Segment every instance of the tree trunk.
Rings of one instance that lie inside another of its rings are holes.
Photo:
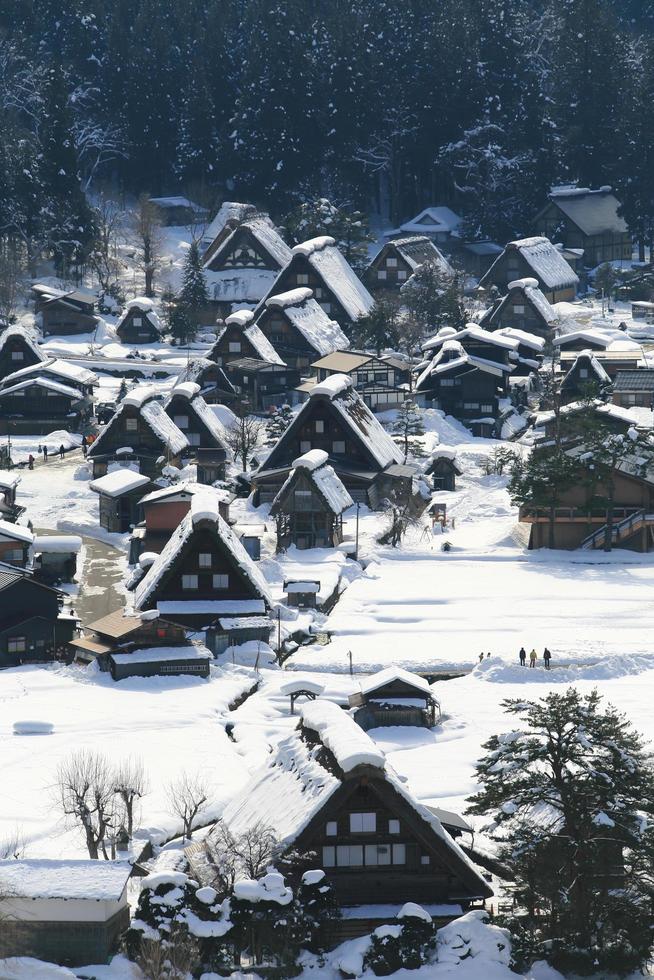
[[[603,550],[609,553],[612,549],[612,533],[614,522],[614,492],[612,484],[611,487],[608,499],[607,516]]]
[[[548,526],[548,548],[553,550],[555,547],[555,505],[553,504],[549,507]]]

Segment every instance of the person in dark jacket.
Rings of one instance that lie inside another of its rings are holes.
[[[46,445],[43,445],[43,456],[44,462],[47,462],[48,454],[48,450]]]
[[[543,657],[545,668],[546,670],[550,670],[551,653],[548,648],[544,649]]]
[[[63,444],[60,444],[59,451],[59,453],[60,459],[64,459],[65,453],[65,448]]]
[[[519,653],[519,657],[520,665],[524,667],[526,666],[526,652],[524,648],[525,647],[521,647]]]
[[[30,453],[28,457],[28,466],[29,470],[33,470],[34,466],[34,460],[35,460],[34,456]]]

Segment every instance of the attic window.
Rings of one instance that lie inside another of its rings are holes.
[[[198,589],[198,576],[194,574],[190,574],[186,575],[182,575],[182,590],[194,590]]]
[[[178,428],[183,429],[187,428],[189,423],[189,417],[186,415],[176,415],[172,418],[174,423]]]
[[[407,276],[407,275],[406,271],[402,270],[398,270],[397,275],[397,279],[400,281],[406,280]]]
[[[377,276],[378,280],[382,280],[382,281],[387,279],[387,274],[385,270],[378,270]]]
[[[525,306],[521,304],[514,304],[513,308],[513,312],[516,314],[524,314],[525,312]]]
[[[376,812],[366,812],[362,813],[350,813],[350,832],[355,833],[366,833],[375,832],[376,828]]]
[[[588,377],[588,369],[586,368],[580,368],[579,371],[579,377],[583,379],[589,378]]]
[[[199,553],[198,558],[198,564],[200,568],[210,568],[212,563],[212,557],[211,553]]]
[[[425,866],[430,864],[430,856],[425,854],[422,854],[420,860],[421,865]]]
[[[400,834],[400,821],[397,819],[389,819],[388,824],[388,830],[389,834]]]
[[[11,361],[24,361],[24,351],[12,351],[11,356]]]
[[[127,418],[125,421],[125,431],[138,431],[138,420],[134,418]]]
[[[323,420],[315,420],[315,431],[318,435],[324,433],[325,429],[325,425]]]
[[[229,587],[229,574],[215,574],[212,578],[213,584],[213,588],[219,590],[223,590]]]
[[[325,830],[326,836],[336,836],[338,831],[338,825],[337,821],[327,821]]]
[[[133,325],[137,327],[142,325],[142,317],[140,316],[134,316],[133,319]]]
[[[308,274],[304,273],[298,273],[296,277],[296,281],[298,286],[305,286],[309,284],[309,278]]]
[[[229,342],[228,348],[230,353],[241,353],[241,343],[238,341]]]
[[[346,451],[346,446],[345,441],[334,441],[332,444],[332,450],[334,454],[340,455],[344,455]]]
[[[387,268],[397,268],[398,262],[397,263],[397,258],[393,257],[388,257],[386,261],[386,264]]]

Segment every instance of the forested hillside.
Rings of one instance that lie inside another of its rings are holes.
[[[83,241],[90,229],[81,190],[105,184],[130,192],[169,193],[180,188],[210,206],[223,196],[255,200],[278,215],[299,199],[322,194],[399,218],[427,203],[453,203],[468,216],[469,233],[506,239],[523,232],[552,181],[578,179],[583,185],[617,187],[632,229],[648,228],[654,211],[654,170],[650,135],[654,130],[654,68],[652,5],[638,0],[411,0],[403,4],[372,0],[5,0],[0,9],[0,103],[4,120],[0,162],[0,232],[27,241]]]

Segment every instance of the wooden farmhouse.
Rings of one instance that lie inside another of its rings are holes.
[[[253,477],[256,503],[272,503],[286,480],[297,459],[311,450],[322,450],[327,453],[329,462],[354,500],[377,506],[380,499],[381,485],[388,481],[392,484],[395,478],[394,471],[398,466],[402,470],[403,453],[353,388],[351,379],[343,375],[334,375],[313,387],[308,399],[273,448],[264,465]],[[384,494],[388,493],[388,487],[384,485]]]
[[[144,297],[139,297],[128,302],[115,327],[117,336],[122,344],[139,346],[143,344],[157,343],[161,340],[164,329],[163,325],[155,311],[153,301]]]
[[[21,515],[25,512],[26,508],[17,502],[17,489],[21,477],[14,473],[7,471],[0,471],[0,520],[9,523],[15,523]]]
[[[646,369],[642,368],[637,370],[620,370],[616,373],[613,384],[612,397],[613,404],[624,408],[635,407],[654,408],[654,369]]]
[[[194,629],[216,629],[221,621],[244,618],[249,616],[264,617],[272,602],[267,582],[232,530],[220,515],[218,498],[209,491],[192,495],[190,511],[175,530],[134,591],[135,609],[141,612],[155,608],[166,618]]]
[[[229,503],[231,498],[228,491],[213,488],[209,491],[207,487],[198,483],[182,482],[165,487],[155,487],[140,497],[138,511],[140,519],[134,528],[130,541],[130,564],[135,564],[143,554],[160,554],[174,531],[190,510],[192,497],[198,492],[210,492],[216,499],[220,515],[225,521],[229,521]]]
[[[256,311],[258,317],[264,307],[266,299],[299,288],[309,288],[322,309],[345,330],[357,321],[370,313],[374,304],[373,298],[336,246],[334,238],[322,236],[297,245],[292,250],[291,259],[280,273]]]
[[[149,198],[149,203],[156,207],[162,225],[167,227],[187,225],[196,222],[202,222],[208,220],[209,214],[207,209],[183,196],[175,196],[155,197]]]
[[[31,375],[13,384],[3,384],[0,388],[0,433],[10,432],[15,433],[24,432],[36,435],[49,433],[58,428],[77,431],[89,422],[92,416],[92,401],[79,388],[43,377]]]
[[[564,334],[560,334],[552,340],[555,351],[574,351],[578,352],[586,350],[601,351],[605,350],[611,345],[612,340],[608,335],[601,331],[588,328],[569,332]]]
[[[0,381],[0,389],[11,387],[25,380],[37,378],[55,382],[62,385],[77,388],[85,397],[90,397],[98,383],[98,377],[91,371],[64,360],[56,358],[47,358],[40,362],[16,370]]]
[[[454,491],[456,487],[456,477],[462,475],[462,471],[456,463],[456,451],[443,447],[437,447],[428,459],[424,472],[430,479],[433,491]]]
[[[226,442],[226,433],[219,419],[202,397],[199,384],[184,382],[176,385],[164,403],[164,410],[179,430],[183,432],[189,443],[191,455],[197,465],[197,479],[199,483],[211,484],[220,479],[224,479],[226,462],[230,454]]]
[[[514,366],[512,377],[524,377],[538,371],[542,364],[546,340],[538,335],[510,327],[504,327],[496,331],[497,335],[517,342],[517,348],[508,355]]]
[[[550,339],[559,320],[557,313],[540,289],[536,279],[528,278],[508,283],[507,294],[496,302],[480,319],[480,326],[489,331],[507,327],[527,332],[546,339]]]
[[[386,243],[371,262],[366,271],[365,280],[370,289],[384,289],[399,290],[414,272],[426,263],[431,263],[445,275],[452,275],[453,269],[431,239],[425,236],[412,236],[404,238],[397,238]]]
[[[630,341],[616,341],[604,350],[592,350],[593,356],[613,382],[618,372],[630,371],[635,372],[644,369],[645,363],[642,347]],[[563,375],[567,374],[578,356],[579,352],[571,350],[564,350],[559,353],[558,370]]]
[[[22,663],[37,662],[53,659],[59,652],[63,652],[76,631],[76,618],[61,612],[64,594],[38,581],[30,574],[21,569],[5,564],[0,566],[0,667],[18,666]]]
[[[236,399],[236,390],[223,369],[214,361],[204,357],[191,359],[179,376],[179,384],[188,382],[200,385],[200,393],[208,404],[230,404]]]
[[[247,310],[239,310],[227,317],[224,324],[217,327],[217,339],[207,356],[221,366],[241,399],[247,400],[256,411],[278,403],[288,389],[285,363],[254,321],[254,313]]]
[[[398,667],[391,667],[373,674],[360,683],[359,691],[349,696],[349,707],[355,710],[353,716],[357,724],[365,731],[378,727],[396,726],[433,727],[440,719],[441,712],[439,703],[432,693],[430,685],[425,678]]]
[[[116,468],[90,483],[89,488],[99,495],[99,521],[101,528],[114,533],[126,533],[139,521],[138,503],[151,483],[150,478],[133,469]]]
[[[28,527],[0,520],[0,562],[21,568],[25,568],[29,560],[30,550],[34,536],[32,532]]]
[[[277,521],[277,551],[286,550],[291,544],[300,549],[334,547],[343,541],[343,513],[354,503],[342,482],[328,462],[326,451],[314,449],[295,460],[287,479],[272,503],[270,513]]]
[[[583,421],[580,417],[589,410],[589,402],[584,401],[565,403],[560,409],[558,422],[554,410],[539,412],[534,424],[534,434],[538,443],[548,442],[556,437],[558,426],[560,440],[568,444],[577,444],[583,437]],[[599,398],[590,403],[595,420],[610,434],[626,434],[629,429],[639,424],[637,416],[628,409],[608,403]]]
[[[249,203],[233,202],[225,201],[220,207],[218,211],[204,232],[200,241],[200,246],[203,253],[203,260],[208,261],[214,249],[224,241],[238,225],[247,220],[261,215],[255,206]]]
[[[286,388],[294,388],[307,373],[310,365],[315,359],[349,347],[349,341],[338,323],[329,316],[313,296],[311,289],[302,287],[268,297],[258,314],[256,324],[286,365]]]
[[[77,661],[87,663],[97,659],[99,668],[104,671],[111,669],[109,658],[114,653],[129,653],[139,648],[160,646],[167,647],[185,644],[186,634],[184,628],[161,617],[155,613],[135,614],[128,613],[123,609],[119,609],[85,626],[85,634],[75,638],[70,642]]]
[[[631,237],[626,221],[619,214],[621,204],[608,186],[594,190],[572,186],[552,188],[547,203],[534,220],[534,232],[556,242],[561,242],[569,249],[583,250],[585,265],[590,268],[609,262],[631,260],[633,247]]]
[[[549,239],[542,237],[536,237],[514,241],[507,244],[503,251],[480,281],[480,285],[487,290],[494,286],[503,294],[511,283],[520,279],[535,279],[541,292],[550,304],[575,299],[579,278]]]
[[[425,236],[438,245],[445,246],[448,251],[457,240],[462,224],[462,218],[446,206],[426,207],[411,219],[403,223],[397,228],[384,232],[385,237],[395,239],[410,236]]]
[[[212,246],[204,261],[204,272],[211,302],[220,316],[225,316],[239,308],[255,305],[266,295],[280,272],[291,259],[291,251],[267,217],[256,217],[238,224],[231,233],[216,246]]]
[[[650,469],[643,473],[635,460],[621,462],[612,472],[613,506],[612,546],[638,552],[654,552],[654,474]],[[607,523],[609,517],[607,505],[600,502],[609,497],[609,488],[601,484],[591,489],[580,473],[579,481],[562,495],[555,512],[554,535],[554,548],[562,549],[602,550],[608,530]],[[520,510],[519,520],[530,526],[529,548],[549,547],[549,510],[522,506]],[[566,451],[573,459],[585,453],[585,445],[579,444]]]
[[[163,465],[177,465],[189,448],[188,439],[167,415],[152,388],[146,385],[134,389],[123,398],[114,414],[89,449],[88,456],[93,465],[93,478],[106,475],[110,462],[138,462],[141,474],[152,477],[160,472]]]
[[[18,858],[0,861],[0,914],[3,924],[0,934],[0,958],[31,957],[35,963],[33,977],[49,975],[48,967],[40,971],[36,960],[68,964],[75,967],[91,963],[105,963],[118,949],[121,934],[129,927],[130,919],[127,886],[133,866],[128,862],[81,859]]]
[[[336,374],[343,374],[348,376],[368,407],[375,411],[381,411],[401,405],[408,398],[409,369],[405,363],[391,357],[374,355],[369,353],[344,350],[338,350],[314,361],[311,366],[317,378],[298,386],[298,391],[305,396],[309,394],[316,382],[321,382]]]
[[[37,364],[46,360],[46,356],[26,330],[18,326],[9,326],[0,333],[0,380],[22,368]]]
[[[472,906],[479,906],[493,894],[484,877],[429,809],[420,804],[409,788],[387,763],[383,752],[349,714],[334,703],[317,698],[300,705],[301,722],[225,808],[221,821],[236,839],[262,823],[271,828],[284,852],[314,853],[317,864],[325,872],[340,905],[346,909],[364,906],[366,911],[356,923],[345,914],[335,942],[371,931],[389,916],[389,903],[396,907],[410,901],[439,908],[433,912],[442,920],[457,916]],[[212,870],[213,838],[211,831],[203,844],[187,851],[192,873],[204,884],[214,884]]]
[[[601,364],[591,351],[583,351],[577,354],[574,362],[561,382],[561,398],[564,403],[577,401],[590,393],[597,395],[608,390],[611,385],[611,379]]]
[[[31,287],[35,300],[35,312],[44,336],[51,335],[64,335],[93,333],[101,321],[96,312],[96,297],[92,294],[77,290],[66,292],[38,284]]]

